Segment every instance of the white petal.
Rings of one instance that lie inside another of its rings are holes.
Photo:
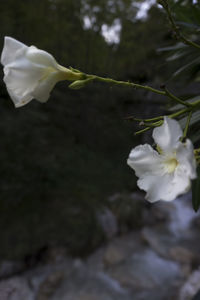
[[[164,117],[164,122],[162,126],[158,127],[153,130],[153,137],[156,144],[165,152],[169,152],[176,148],[178,142],[183,133],[181,128],[179,124],[176,120],[171,119],[167,117]]]
[[[28,103],[33,99],[33,97],[29,95],[25,95],[24,97],[19,96],[11,90],[10,91],[7,87],[7,90],[10,96],[13,101],[16,108],[23,106]]]
[[[52,55],[45,51],[39,49],[34,46],[30,46],[32,47],[28,47],[28,50],[26,55],[28,59],[29,60],[33,63],[35,64],[39,64],[43,66],[44,67],[51,67],[56,70],[58,69],[58,65],[56,61]]]
[[[20,51],[28,48],[26,45],[10,37],[5,37],[4,40],[4,45],[3,50],[1,56],[1,64],[5,66],[5,65],[10,63],[14,61],[17,58]]]
[[[32,66],[29,61],[28,61],[27,61],[24,57],[20,58],[14,62],[5,66],[4,69],[4,81],[6,84],[7,89],[12,99],[15,104],[21,102],[21,106],[27,103],[27,100],[25,102],[25,99],[32,99],[33,98],[32,93],[35,88],[37,85],[39,78],[41,78],[43,74],[43,70],[39,68],[32,68]]]
[[[177,159],[179,163],[178,165],[178,169],[183,171],[181,172],[185,174],[191,179],[195,179],[197,177],[196,170],[196,161],[195,159],[193,145],[192,143],[188,138],[185,143],[179,143],[179,145],[176,151]]]
[[[146,144],[144,145],[140,145],[134,148],[129,155],[127,162],[128,165],[135,170],[136,174],[138,177],[146,173],[161,173],[162,171],[162,167],[161,163],[162,161],[160,156],[150,145]]]
[[[1,62],[4,66],[4,81],[6,84],[7,90],[15,105],[17,107],[24,105],[29,102],[34,98],[42,102],[44,102],[48,100],[51,91],[57,81],[66,79],[66,73],[65,68],[57,64],[57,63],[53,56],[47,52],[39,49],[33,46],[29,47],[18,41],[10,37],[5,37],[4,47],[2,53],[1,58]]]
[[[32,94],[38,101],[42,102],[42,103],[47,101],[50,95],[50,93],[55,85],[60,79],[59,72],[55,72],[48,75],[48,76],[45,80],[41,80],[38,84],[36,88],[34,90]]]
[[[191,181],[189,177],[183,172],[181,170],[181,173],[178,167],[173,174],[174,175],[173,180],[172,180],[170,185],[169,186],[169,199],[171,199],[166,201],[168,201],[172,200],[176,198],[180,195],[185,193],[188,192],[191,186]],[[170,187],[171,185],[171,189]]]
[[[155,202],[159,200],[167,201],[171,201],[175,199],[180,195],[187,192],[189,190],[190,186],[191,185],[190,180],[187,175],[175,171],[175,173],[170,173],[172,174],[167,173],[162,176],[157,176],[149,173],[140,178],[137,183],[138,183],[139,188],[145,190],[147,193],[145,198],[150,202]]]

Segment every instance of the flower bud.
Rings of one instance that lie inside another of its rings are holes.
[[[93,80],[91,79],[87,79],[83,80],[77,80],[70,84],[69,87],[70,88],[76,90],[83,88],[90,82]]]
[[[58,81],[67,80],[71,81],[83,79],[85,75],[80,72],[75,72],[58,64],[52,55],[45,51],[39,49],[34,46],[29,47],[22,43],[10,37],[5,37],[4,46],[1,57],[1,62],[4,67],[4,79],[8,92],[16,107],[24,106],[34,98],[41,102],[46,102],[50,96],[50,92]]]

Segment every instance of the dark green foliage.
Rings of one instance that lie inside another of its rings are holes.
[[[199,89],[200,71],[199,73],[200,66],[200,62],[199,49],[188,45],[181,42],[176,33],[171,28],[172,34],[175,42],[169,46],[165,48],[159,49],[160,52],[165,52],[168,65],[173,66],[173,71],[171,75],[167,81],[168,83],[176,80],[176,82],[184,82],[184,89],[180,92],[181,98],[186,100],[189,102],[193,102],[199,100]],[[168,2],[171,9],[171,13],[177,26],[178,26],[181,35],[183,35],[187,39],[198,44],[200,44],[199,32],[200,28],[200,5],[199,1],[194,4],[193,1],[175,1],[168,1]],[[191,120],[190,125],[189,137],[198,148],[200,139],[199,134],[200,122],[199,115],[200,117],[199,110],[193,113]],[[187,116],[183,115],[180,121],[183,129],[185,127]],[[190,88],[186,87],[191,84]],[[179,108],[176,105],[175,109]]]
[[[170,25],[168,26],[173,38],[169,46],[165,48],[159,49],[159,51],[164,51],[166,52],[168,64],[172,64],[174,71],[168,79],[168,81],[177,78],[179,81],[185,79],[186,83],[192,80],[192,81],[199,80],[199,70],[200,64],[199,53],[199,49],[186,45],[180,41],[176,34],[173,30]],[[200,26],[200,3],[193,4],[192,1],[176,1],[172,0],[168,1],[173,18],[181,33],[188,39],[199,44],[200,42],[199,34]]]
[[[73,91],[67,88],[67,83],[59,83],[54,90],[48,102],[43,105],[35,101],[20,109],[15,109],[7,94],[4,84],[1,81],[0,100],[0,235],[1,244],[0,253],[1,258],[19,258],[28,253],[32,253],[45,246],[58,245],[66,245],[72,254],[82,254],[91,251],[103,240],[103,234],[96,220],[96,214],[102,206],[106,205],[107,197],[113,193],[134,190],[136,183],[133,171],[125,164],[131,148],[141,141],[134,136],[135,125],[125,122],[123,117],[144,112],[147,94],[128,89],[121,89],[92,84],[79,91]],[[108,1],[88,1],[89,7],[79,0],[39,0],[31,1],[1,0],[0,7],[1,48],[4,35],[9,35],[29,45],[34,45],[53,54],[60,64],[73,67],[86,72],[128,80],[133,79],[137,81],[152,81],[160,63],[155,64],[158,57],[155,50],[165,36],[164,18],[158,9],[152,9],[148,22],[135,22],[134,17],[136,9],[130,7],[131,1],[113,1],[112,7],[108,7]],[[108,45],[100,34],[102,23],[111,24],[116,17],[122,21],[121,43],[117,45]],[[95,14],[96,20],[92,29],[83,30],[83,14],[93,14],[95,7],[99,7]],[[153,113],[160,109],[151,107]],[[160,27],[158,32],[157,27],[158,22]]]
[[[200,204],[200,167],[198,167],[197,170],[197,177],[198,175],[197,179],[192,182],[192,202],[194,210],[197,212],[199,208]]]

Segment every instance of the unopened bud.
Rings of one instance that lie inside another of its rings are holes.
[[[83,88],[92,80],[90,79],[86,79],[84,80],[77,80],[70,84],[69,87],[70,88],[76,90]]]

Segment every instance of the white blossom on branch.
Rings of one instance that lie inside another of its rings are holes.
[[[191,184],[191,180],[196,178],[196,164],[192,142],[188,138],[185,142],[181,142],[180,139],[183,134],[181,127],[177,121],[164,116],[164,122],[162,126],[158,127],[153,130],[153,138],[157,146],[158,151],[154,150],[150,145],[146,144],[137,146],[131,151],[127,162],[130,167],[134,169],[137,177],[139,177],[137,183],[139,188],[146,191],[146,199],[150,202],[154,202],[159,200],[170,201],[174,200],[178,196],[187,192],[190,188]]]

